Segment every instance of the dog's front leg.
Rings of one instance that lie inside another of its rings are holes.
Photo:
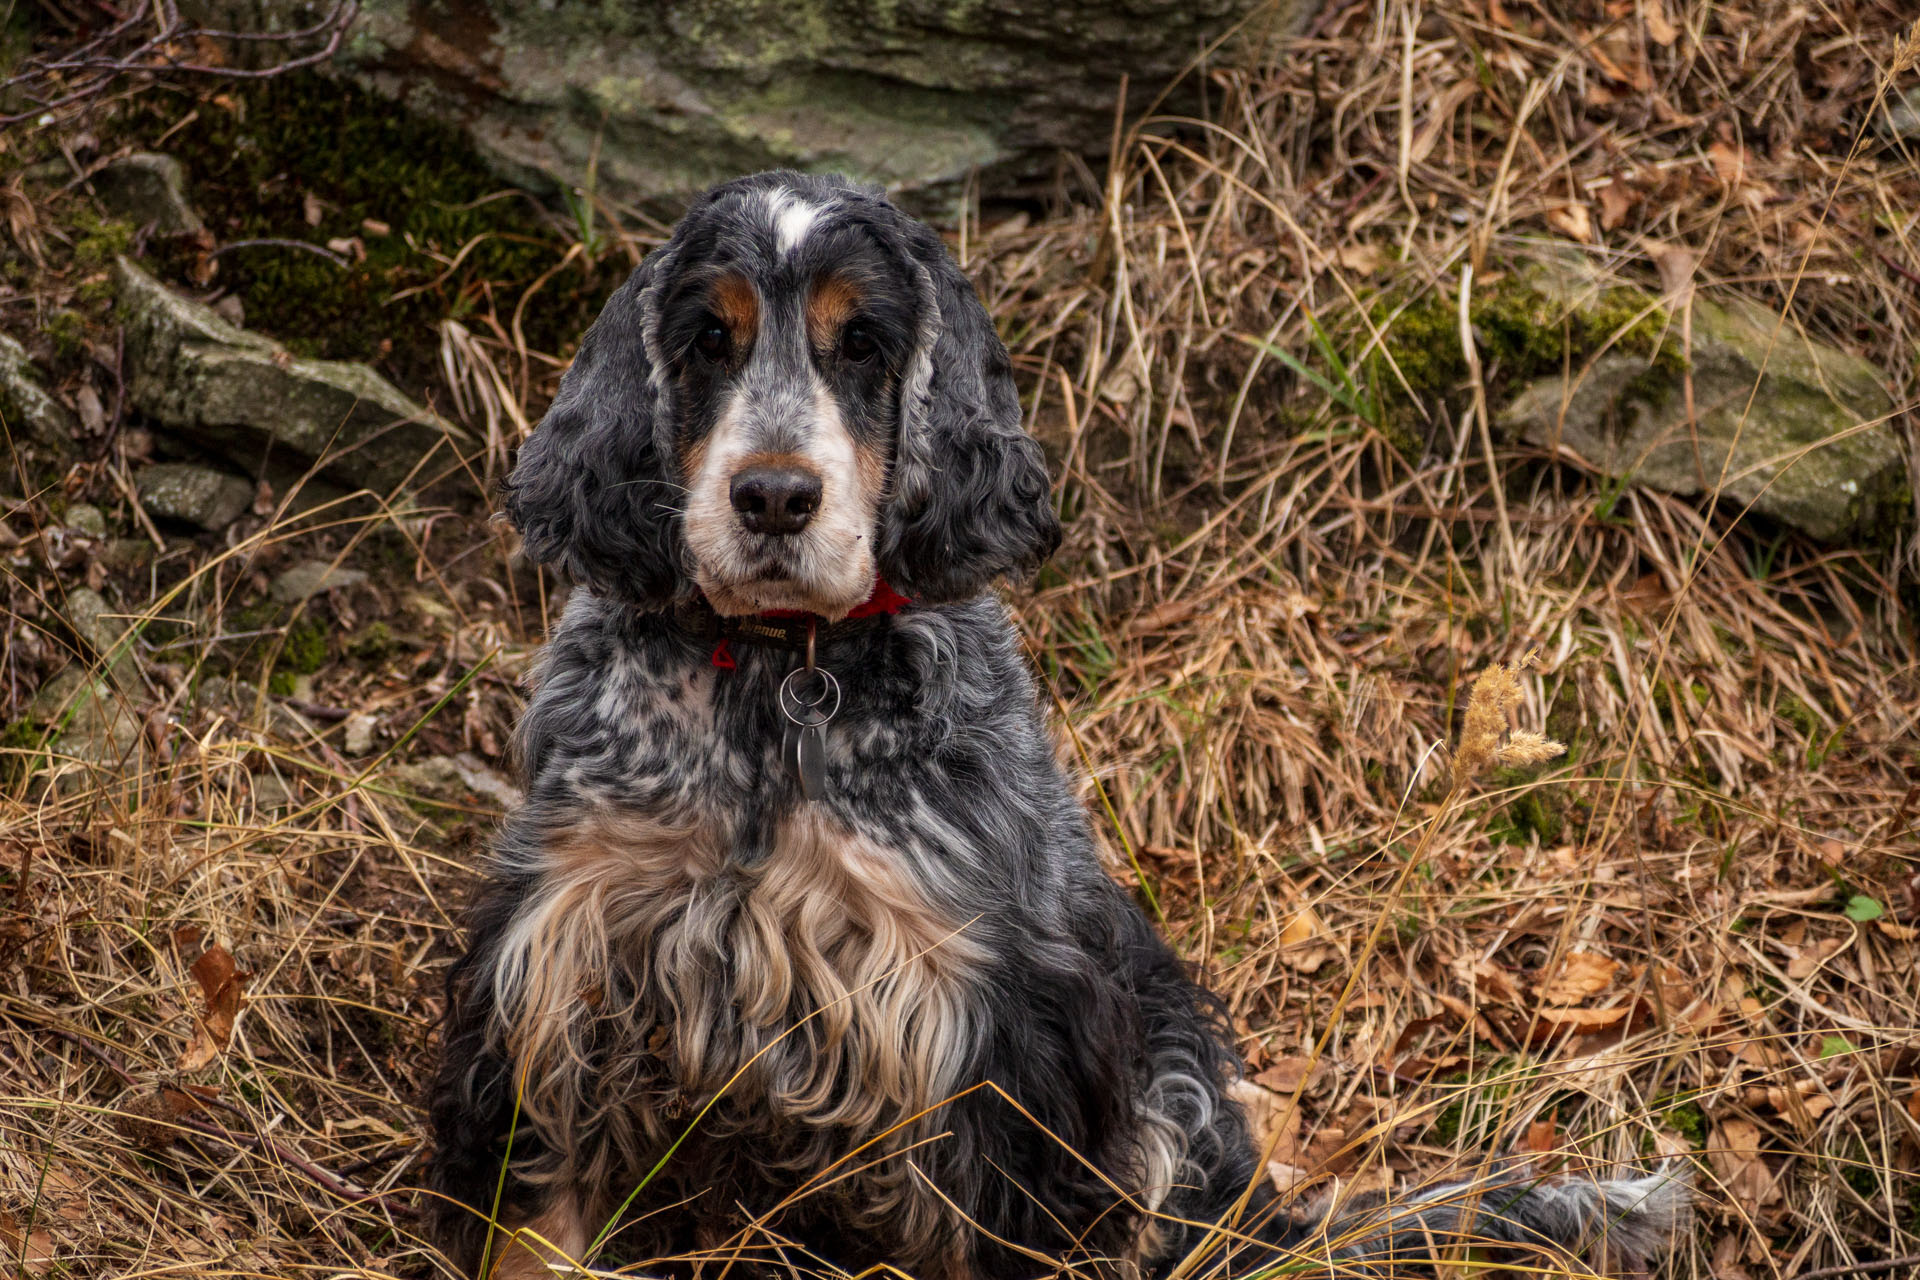
[[[582,1264],[589,1244],[589,1220],[578,1195],[570,1190],[555,1191],[535,1213],[512,1215],[517,1221],[501,1224],[512,1229],[496,1232],[493,1249],[496,1260],[491,1267],[489,1280],[547,1280],[556,1272],[568,1274],[576,1264]]]

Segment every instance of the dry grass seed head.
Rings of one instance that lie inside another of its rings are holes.
[[[1512,714],[1523,698],[1518,674],[1537,662],[1538,649],[1530,649],[1511,665],[1494,663],[1482,672],[1472,685],[1460,738],[1453,759],[1453,785],[1459,790],[1484,770],[1497,765],[1517,767],[1536,765],[1564,754],[1565,746],[1530,731],[1510,731]]]

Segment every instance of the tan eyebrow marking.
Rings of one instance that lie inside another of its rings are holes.
[[[728,330],[736,351],[750,346],[756,337],[760,323],[760,301],[754,286],[743,274],[731,273],[720,278],[714,283],[710,296],[710,304],[714,313]]]
[[[817,349],[828,349],[837,343],[841,328],[856,314],[864,300],[862,291],[844,275],[830,273],[817,278],[812,285],[805,307],[807,329],[810,342]]]

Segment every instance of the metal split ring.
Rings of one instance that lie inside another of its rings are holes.
[[[841,692],[836,678],[823,668],[796,668],[786,676],[779,689],[779,705],[784,716],[793,724],[803,728],[825,724],[833,719],[840,708]],[[819,677],[818,695],[814,697],[803,696],[798,682],[807,677]]]

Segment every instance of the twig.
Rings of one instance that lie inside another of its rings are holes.
[[[10,91],[38,104],[28,111],[0,118],[0,124],[14,123],[81,102],[107,90],[118,77],[132,72],[153,75],[177,73],[232,79],[266,79],[325,62],[335,55],[358,12],[358,0],[342,0],[320,21],[300,31],[249,33],[188,26],[180,21],[175,5],[162,6],[157,22],[149,20],[151,5],[142,0],[120,22],[88,42],[62,53],[31,57],[20,63],[24,69],[0,83],[0,92]],[[213,41],[295,44],[324,35],[328,37],[319,49],[264,68],[245,68],[178,62],[171,51]],[[77,87],[50,101],[38,101],[37,89],[67,84],[76,73],[84,77]],[[118,53],[110,51],[143,32],[151,32],[131,48]]]
[[[354,1203],[377,1202],[399,1216],[414,1217],[419,1211],[406,1203],[390,1203],[393,1193],[383,1193],[354,1187],[334,1174],[264,1135],[236,1133],[210,1121],[181,1117],[169,1122],[183,1128],[237,1146],[251,1147],[299,1172],[326,1191]],[[117,1055],[73,1031],[41,1022],[41,1029],[93,1056],[126,1086],[137,1087],[143,1082],[121,1062]],[[237,1114],[246,1114],[230,1107]]]
[[[182,1117],[170,1122],[193,1132],[237,1146],[253,1147],[272,1159],[295,1169],[326,1191],[352,1203],[380,1203],[389,1211],[403,1217],[417,1217],[418,1210],[412,1205],[392,1202],[393,1194],[353,1187],[325,1169],[263,1135],[236,1133],[211,1122],[190,1117]]]
[[[1823,1280],[1827,1277],[1874,1274],[1909,1266],[1920,1267],[1920,1253],[1888,1259],[1837,1265],[1800,1273],[1794,1280]]]
[[[348,709],[293,697],[284,697],[279,700],[308,718],[325,722],[338,722],[349,718],[353,713]]]
[[[337,266],[345,269],[351,266],[347,259],[323,247],[308,242],[283,238],[263,237],[233,241],[214,250],[208,257],[217,258],[236,249],[260,247],[274,247],[301,250],[325,258]]]

